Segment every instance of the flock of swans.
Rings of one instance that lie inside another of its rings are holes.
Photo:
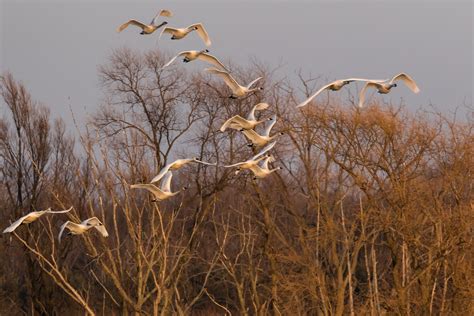
[[[246,119],[237,114],[225,121],[219,131],[224,132],[228,129],[239,130],[250,142],[248,146],[260,151],[249,159],[245,161],[223,166],[225,168],[236,168],[235,175],[246,169],[253,173],[253,179],[261,179],[282,168],[280,167],[270,169],[269,163],[276,161],[269,152],[276,144],[275,139],[284,133],[278,133],[270,136],[271,131],[277,120],[276,115],[262,120],[256,120],[255,112],[265,110],[270,106],[266,103],[260,103],[253,106]],[[187,63],[197,59],[214,66],[214,68],[205,68],[206,72],[220,77],[231,90],[230,98],[235,99],[244,97],[263,88],[259,87],[252,88],[262,77],[256,78],[248,84],[243,86],[234,79],[226,67],[214,56],[210,54],[208,49],[194,50],[180,52],[161,68],[163,69],[169,66],[178,58],[183,58],[183,62]],[[326,90],[339,91],[345,86],[353,82],[366,82],[359,94],[359,108],[364,106],[366,91],[370,88],[375,88],[379,94],[388,94],[393,87],[398,87],[396,82],[401,81],[415,94],[420,91],[415,82],[410,76],[402,72],[390,79],[378,80],[355,78],[337,80],[322,87],[305,100],[295,107],[300,108],[306,106],[321,93]],[[197,163],[216,167],[217,163],[209,163],[193,158],[188,159],[179,159],[163,167],[155,177],[148,183],[132,184],[130,189],[145,189],[153,195],[152,202],[159,202],[174,196],[187,189],[186,187],[174,192],[171,191],[172,171],[179,169],[190,163]],[[68,235],[78,235],[86,232],[94,226],[104,238],[109,235],[102,222],[96,216],[77,223],[67,221],[61,226],[58,238],[60,242],[64,231],[68,230]],[[164,27],[160,35],[170,34],[172,40],[181,40],[194,30],[208,48],[211,44],[211,40],[202,23],[196,23],[184,28]],[[159,23],[160,17],[173,17],[172,11],[162,9],[152,20],[149,25],[132,19],[118,27],[117,32],[125,30],[128,26],[133,25],[141,29],[140,35],[150,35],[160,28],[168,24],[167,20]],[[45,210],[31,212],[15,221],[2,232],[11,233],[21,225],[32,223],[45,214],[61,214],[71,211],[72,207],[66,210],[54,211],[49,208]],[[269,122],[262,135],[255,131],[256,126]]]

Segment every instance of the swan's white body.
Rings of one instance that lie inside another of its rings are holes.
[[[278,133],[271,136],[270,135],[271,130],[276,123],[276,115],[273,116],[273,117],[268,120],[272,120],[272,121],[266,128],[263,134],[261,135],[256,132],[257,131],[251,130],[247,130],[243,129],[241,130],[244,135],[251,141],[253,147],[254,146],[261,147],[266,145],[268,143],[276,138],[281,135],[283,135],[283,133]]]
[[[144,35],[148,35],[153,33],[154,32],[159,28],[162,26],[167,24],[167,22],[162,22],[161,24],[157,24],[157,21],[160,16],[171,17],[172,15],[171,11],[167,10],[162,10],[151,20],[150,24],[146,24],[133,19],[130,20],[126,22],[118,27],[117,32],[120,32],[127,28],[130,25],[134,25],[142,29],[142,31],[140,34]]]
[[[223,132],[228,128],[240,130],[243,129],[245,130],[252,129],[259,124],[264,122],[268,120],[268,119],[257,121],[255,117],[255,110],[263,110],[268,108],[270,106],[266,103],[259,103],[252,107],[252,108],[246,119],[245,119],[238,115],[233,116],[224,123],[220,129]]]
[[[325,90],[339,91],[343,87],[348,84],[355,81],[362,81],[366,82],[371,80],[367,79],[357,78],[347,78],[349,79],[345,79],[337,80],[326,85],[319,89],[319,90],[304,101],[295,107],[298,107],[296,108],[302,107],[308,104],[322,92]]]
[[[199,36],[204,42],[206,46],[210,46],[211,45],[211,41],[209,36],[207,32],[201,23],[197,23],[189,26],[185,28],[177,28],[165,27],[162,31],[160,35],[160,37],[165,33],[171,34],[172,35],[171,39],[174,40],[178,40],[183,38],[193,31],[196,31]]]
[[[93,227],[94,227],[100,232],[103,237],[108,237],[108,233],[105,227],[100,220],[96,217],[92,217],[83,221],[80,223],[76,223],[69,221],[65,222],[61,227],[60,232],[58,238],[59,243],[66,228],[70,231],[68,234],[75,235],[79,235],[84,233]]]
[[[210,163],[198,160],[196,157],[192,157],[194,158],[184,159],[179,159],[163,167],[160,171],[149,183],[153,183],[159,181],[167,172],[171,170],[175,170],[179,169],[185,165],[192,162],[196,162],[201,164],[213,166],[217,165],[217,163]]]
[[[228,87],[232,90],[232,95],[229,97],[234,99],[246,96],[247,94],[258,90],[264,89],[260,87],[258,88],[250,88],[263,77],[259,77],[251,82],[246,86],[241,86],[227,71],[223,71],[215,68],[208,68],[204,70],[210,73],[219,75],[224,81]]]
[[[224,65],[214,56],[210,54],[208,54],[209,50],[205,49],[207,50],[198,51],[194,50],[190,51],[185,51],[181,52],[170,60],[169,62],[165,64],[162,68],[168,67],[171,64],[179,57],[183,57],[183,62],[187,63],[197,59],[211,64],[226,71],[226,69]]]
[[[273,142],[269,144],[264,148],[257,154],[248,160],[230,165],[223,166],[226,168],[235,167],[237,167],[236,175],[240,170],[245,169],[249,169],[256,165],[262,160],[268,157],[268,155],[263,155],[266,153],[270,150],[275,146],[276,142]]]
[[[31,212],[15,221],[8,227],[2,232],[5,233],[10,233],[14,231],[17,227],[23,224],[28,224],[35,221],[41,217],[43,215],[48,213],[53,214],[67,213],[68,212],[72,210],[72,207],[68,208],[70,209],[59,211],[52,211],[51,208],[45,209],[47,210],[35,211]]]
[[[383,94],[388,94],[392,88],[398,86],[395,82],[399,80],[403,81],[410,90],[415,93],[419,93],[420,89],[418,87],[416,83],[411,77],[404,73],[400,73],[392,78],[389,82],[389,80],[382,81],[372,80],[366,83],[366,84],[361,90],[359,96],[359,101],[358,106],[363,107],[365,99],[366,90],[371,87],[377,89],[378,93]]]
[[[182,191],[180,190],[175,192],[171,192],[171,183],[172,175],[171,171],[167,171],[163,177],[160,187],[150,183],[148,184],[137,184],[131,185],[131,189],[145,189],[152,193],[155,199],[154,198],[153,202],[162,201],[176,195]],[[185,190],[186,188],[181,189]]]

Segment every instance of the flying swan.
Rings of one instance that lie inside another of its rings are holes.
[[[134,25],[142,29],[141,35],[147,35],[151,34],[157,30],[159,28],[168,23],[165,21],[158,25],[157,21],[160,16],[168,17],[172,17],[172,12],[168,10],[161,10],[152,20],[149,24],[145,24],[136,20],[132,19],[123,24],[118,27],[117,32],[121,32],[122,31],[130,25]]]
[[[175,170],[179,169],[185,165],[192,162],[196,162],[202,164],[212,166],[216,166],[218,162],[214,163],[210,163],[199,160],[195,157],[187,159],[180,159],[173,161],[175,162],[170,163],[163,167],[160,171],[160,172],[149,182],[152,183],[159,181],[169,170]]]
[[[319,89],[319,90],[304,101],[296,106],[298,108],[302,107],[308,104],[322,92],[325,90],[339,91],[343,87],[348,84],[355,81],[361,81],[366,82],[370,81],[369,79],[353,78],[349,78],[347,79],[343,79],[334,81],[326,85]]]
[[[224,123],[220,129],[223,132],[228,128],[239,130],[243,129],[245,130],[252,129],[259,124],[271,119],[273,118],[257,121],[255,117],[255,111],[259,111],[267,109],[270,106],[266,103],[259,103],[254,105],[251,110],[246,119],[245,119],[238,115],[233,116]]]
[[[263,134],[261,135],[257,133],[257,132],[253,130],[249,130],[241,129],[242,133],[252,142],[248,146],[252,147],[253,146],[260,147],[264,146],[271,141],[279,136],[283,135],[285,134],[281,132],[270,136],[270,134],[271,130],[276,123],[276,115],[275,115],[268,120],[272,121],[266,128]]]
[[[164,33],[168,33],[172,35],[171,38],[173,40],[178,40],[183,38],[193,31],[196,31],[199,36],[204,42],[206,46],[210,46],[211,45],[211,41],[209,36],[207,32],[201,23],[197,23],[189,26],[185,28],[177,28],[165,27],[162,31],[160,35],[160,38]]]
[[[379,94],[388,94],[393,87],[397,87],[396,81],[400,80],[404,82],[407,87],[414,93],[419,93],[420,89],[418,87],[416,83],[411,77],[404,73],[400,73],[392,78],[391,80],[380,81],[372,80],[366,83],[364,87],[361,90],[359,96],[359,101],[358,105],[360,108],[364,106],[366,90],[370,87],[376,88]]]
[[[43,215],[47,213],[55,214],[66,213],[72,210],[72,205],[69,209],[60,211],[52,211],[51,208],[45,209],[47,210],[35,211],[31,212],[15,221],[8,227],[2,232],[5,233],[9,233],[13,232],[16,228],[22,224],[28,224],[35,221],[41,217]]]
[[[264,158],[262,165],[261,163],[261,166],[257,164],[249,168],[253,173],[254,175],[253,180],[259,179],[260,178],[264,178],[274,172],[282,169],[282,167],[277,167],[273,169],[269,169],[268,164],[270,162],[272,162],[276,160],[271,156]]]
[[[94,227],[101,233],[103,237],[108,237],[109,235],[105,227],[100,220],[96,216],[91,218],[87,219],[78,224],[70,221],[66,221],[61,227],[60,232],[58,238],[59,243],[66,228],[70,231],[66,235],[79,235],[84,233],[93,227]]]
[[[227,85],[232,91],[230,98],[235,99],[246,96],[249,93],[259,90],[263,90],[263,87],[255,88],[251,89],[251,87],[263,77],[259,77],[251,82],[246,86],[241,86],[227,71],[223,71],[215,68],[208,68],[204,70],[210,73],[215,74],[221,76]]]
[[[162,69],[167,67],[174,62],[177,58],[182,57],[184,57],[183,60],[184,63],[188,63],[194,60],[198,59],[205,62],[212,64],[217,67],[222,69],[223,70],[227,71],[227,70],[223,64],[214,56],[210,54],[208,49],[204,49],[206,50],[198,51],[194,50],[181,52],[170,60],[170,61],[163,66]]]
[[[269,157],[269,155],[263,155],[266,153],[270,150],[275,146],[276,142],[273,142],[269,144],[264,148],[257,154],[251,158],[247,160],[246,161],[224,166],[226,168],[237,167],[235,174],[237,174],[243,169],[249,169],[256,165],[262,160]]]
[[[188,188],[185,187],[180,190],[175,192],[171,192],[171,183],[172,175],[171,171],[167,171],[161,181],[161,186],[159,187],[151,183],[147,184],[137,184],[131,185],[131,189],[145,189],[149,191],[149,192],[153,194],[154,198],[151,202],[157,202],[162,201],[176,195],[182,191],[184,191]]]

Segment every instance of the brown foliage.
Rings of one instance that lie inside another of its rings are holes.
[[[114,52],[108,63],[99,69],[105,93],[104,103],[76,146],[60,121],[50,123],[48,110],[32,101],[25,88],[8,74],[2,77],[0,89],[8,115],[0,121],[1,223],[17,218],[28,209],[75,207],[65,216],[47,216],[30,225],[20,226],[11,237],[4,235],[0,244],[3,255],[0,278],[0,312],[57,314],[62,313],[131,314],[309,314],[334,315],[351,314],[473,314],[474,291],[473,259],[474,192],[474,138],[472,121],[454,122],[433,114],[413,114],[400,107],[376,105],[358,110],[331,99],[325,104],[314,103],[300,111],[294,111],[295,89],[285,80],[275,78],[272,68],[256,63],[251,71],[232,66],[240,80],[262,75],[265,79],[265,91],[242,100],[228,100],[225,87],[207,75],[185,72],[182,65],[175,65],[164,71],[159,68],[167,59],[158,52],[141,54],[125,49]],[[268,102],[272,108],[258,115],[279,114],[277,129],[287,134],[278,141],[275,157],[284,170],[256,182],[243,173],[237,176],[230,169],[192,165],[174,173],[173,187],[188,185],[191,189],[167,202],[155,204],[145,192],[131,191],[128,184],[150,180],[161,166],[178,157],[194,156],[223,165],[253,155],[239,132],[218,133],[221,123],[232,114],[245,114],[255,102]],[[94,232],[57,242],[59,224],[67,219],[78,220],[97,215],[105,224],[111,236],[103,238]],[[308,90],[309,82],[303,80],[301,85]]]

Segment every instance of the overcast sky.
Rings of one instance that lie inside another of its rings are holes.
[[[170,26],[183,27],[196,22],[204,22],[213,42],[210,51],[224,60],[229,59],[245,65],[252,56],[271,64],[284,63],[279,75],[292,74],[300,68],[329,80],[351,77],[387,78],[402,71],[407,72],[418,82],[421,92],[417,96],[401,86],[383,98],[397,102],[403,98],[409,107],[414,109],[432,104],[446,113],[466,103],[472,105],[473,73],[473,1],[348,1],[234,1],[230,0],[200,1],[133,1],[117,3],[112,1],[26,1],[0,0],[0,72],[9,71],[26,85],[34,98],[50,106],[54,116],[62,116],[67,122],[71,122],[70,105],[80,121],[88,113],[94,113],[102,97],[97,75],[97,66],[104,63],[113,49],[125,46],[143,50],[161,47],[172,53],[184,50],[204,48],[198,36],[190,36],[181,41],[157,40],[158,34],[140,37],[138,29],[132,27],[119,34],[114,30],[131,17],[148,23],[160,8],[171,9],[176,16],[167,19]]]

